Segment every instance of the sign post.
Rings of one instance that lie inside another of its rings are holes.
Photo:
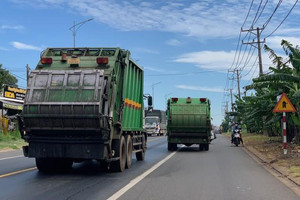
[[[283,114],[282,122],[283,132],[283,145],[284,155],[287,155],[287,143],[286,120],[286,112],[296,112],[296,110],[290,101],[285,93],[283,93],[277,103],[273,110],[273,112],[282,112]]]

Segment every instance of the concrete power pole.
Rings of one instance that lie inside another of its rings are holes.
[[[259,76],[262,76],[263,74],[262,62],[261,51],[261,45],[259,44],[264,43],[265,43],[265,38],[262,42],[260,39],[260,34],[261,32],[264,28],[265,27],[261,28],[257,27],[256,29],[243,30],[243,29],[240,31],[245,32],[249,32],[257,36],[257,41],[248,42],[244,42],[242,41],[243,44],[249,44],[258,49],[259,66]],[[253,33],[253,31],[256,31],[256,33]],[[257,46],[256,46],[252,44],[257,44]]]
[[[237,68],[236,72],[237,70],[237,80],[238,90],[238,94],[239,98],[241,98],[240,89],[240,82],[239,75],[239,71]]]
[[[234,75],[236,71],[237,75],[237,79],[238,93],[238,97],[241,98],[240,85],[240,76],[239,71],[241,70],[237,69],[232,70],[234,71],[228,71],[234,73]],[[234,77],[231,79],[229,80],[234,80]]]
[[[231,111],[233,112],[234,111],[233,106],[233,102],[232,89],[230,89],[231,103]]]

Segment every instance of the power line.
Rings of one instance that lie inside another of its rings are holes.
[[[245,68],[249,63],[251,59],[252,58],[255,51],[255,47],[254,49],[253,46],[250,46],[249,51],[249,52],[246,59],[244,63],[244,65],[241,69],[241,71],[245,69]],[[252,53],[250,53],[251,51],[252,50]],[[251,49],[253,48],[253,50]]]
[[[253,5],[254,0],[252,0],[251,4],[248,11],[247,15],[241,27],[243,27],[244,26],[246,21],[248,17],[250,12]]]
[[[275,13],[281,4],[283,0],[279,0],[279,1],[276,6],[272,14],[271,15],[263,25],[264,28],[268,25]]]
[[[245,77],[252,71],[257,61],[258,57],[259,56],[257,56],[251,68],[244,76]]]
[[[296,1],[290,10],[285,17],[277,27],[267,36],[264,38],[267,38],[272,35],[272,34],[278,30],[278,29],[283,23],[287,18],[294,8],[298,2],[298,0],[296,0]]]
[[[257,15],[260,9],[262,2],[262,0],[260,0],[260,3],[254,18],[252,22],[251,26],[252,28],[257,17]]]
[[[0,72],[2,69],[2,71],[6,71],[10,74],[14,76],[23,80],[28,81],[26,79],[13,73],[12,73],[8,70],[4,68],[0,68]]]
[[[260,18],[262,14],[265,9],[266,6],[268,2],[268,0],[266,0],[266,1],[259,15],[252,26],[254,26],[257,22],[259,18]]]

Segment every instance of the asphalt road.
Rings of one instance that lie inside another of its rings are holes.
[[[228,140],[223,136],[217,135],[220,137],[213,141],[208,152],[198,152],[198,146],[187,147],[183,147],[173,154],[167,151],[166,137],[152,137],[149,142],[145,162],[136,162],[134,157],[132,167],[123,173],[107,173],[100,169],[96,162],[88,162],[74,165],[71,173],[67,174],[60,174],[46,175],[38,172],[35,168],[34,160],[22,157],[20,151],[0,153],[0,200],[28,199],[32,200],[39,199],[48,200],[83,199],[87,200],[92,199],[107,199],[116,195],[118,191],[122,191],[120,199],[128,199],[132,200],[139,199],[159,200],[166,199],[190,199],[217,200],[222,199],[227,200],[244,199],[251,200],[268,199],[277,200],[296,200],[300,199],[294,192],[284,185],[250,157],[241,147],[234,147],[229,144]],[[140,176],[148,172],[148,175]],[[156,167],[157,163],[162,165]],[[27,169],[29,171],[19,171]],[[152,168],[155,164],[156,169]],[[148,171],[151,167],[152,172]],[[136,177],[140,178],[137,182]],[[15,172],[17,174],[9,174]]]

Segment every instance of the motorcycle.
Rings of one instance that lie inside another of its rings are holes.
[[[234,146],[238,146],[239,145],[241,141],[240,130],[236,129],[238,130],[234,130],[233,137],[233,143],[236,145]]]

